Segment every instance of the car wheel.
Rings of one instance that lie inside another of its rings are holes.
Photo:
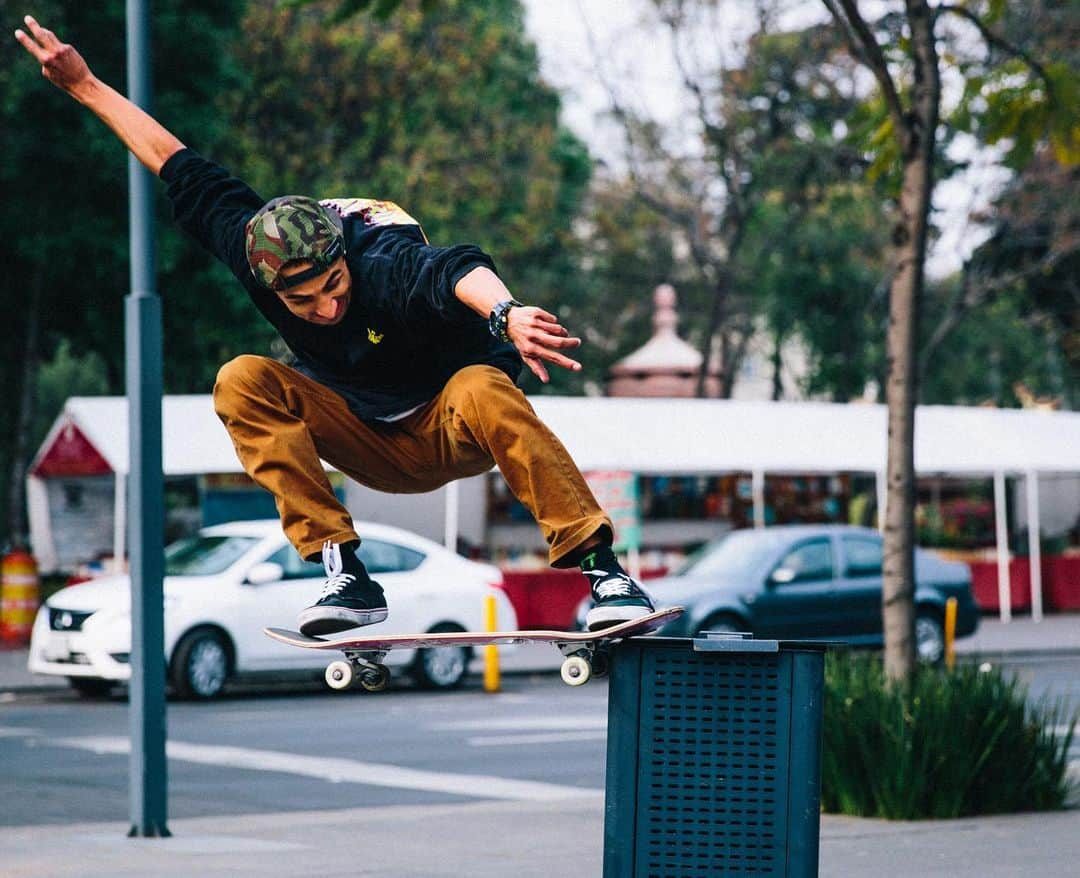
[[[939,615],[934,611],[927,609],[919,609],[916,614],[915,627],[916,650],[919,660],[930,664],[938,664],[944,659],[945,645],[943,624]]]
[[[460,685],[466,676],[471,653],[471,648],[460,646],[448,646],[443,647],[419,649],[411,669],[412,675],[421,688],[432,689],[451,689]],[[430,629],[431,633],[464,631],[463,627],[450,623],[441,623]]]
[[[174,652],[170,670],[170,678],[177,695],[183,698],[210,699],[220,694],[228,677],[230,666],[230,651],[223,633],[212,629],[198,629],[185,634]]]
[[[700,627],[694,636],[700,636],[705,632],[711,631],[722,633],[729,633],[744,632],[748,631],[748,627],[744,621],[731,614],[726,613],[723,613],[708,617]]]
[[[108,696],[114,686],[112,681],[99,678],[69,677],[68,682],[72,689],[80,696],[86,698],[102,698]]]

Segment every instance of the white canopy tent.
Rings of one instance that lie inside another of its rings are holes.
[[[764,526],[764,474],[859,472],[876,474],[879,509],[883,509],[887,435],[886,409],[880,405],[803,402],[752,402],[724,400],[537,396],[529,399],[583,470],[623,470],[653,474],[751,472],[755,496],[755,523]],[[1080,413],[935,406],[917,408],[915,462],[919,474],[994,477],[1002,618],[1010,617],[1005,476],[1025,477],[1031,552],[1033,616],[1041,617],[1038,480],[1040,474],[1080,472]],[[238,472],[239,466],[231,441],[214,413],[210,396],[165,396],[163,416],[163,468],[168,476]],[[128,468],[126,399],[122,397],[74,397],[69,399],[34,462],[40,460],[67,425],[75,425],[116,474],[116,557],[123,557],[124,485]],[[446,544],[456,544],[457,493],[447,491]],[[32,529],[39,516],[32,499],[43,491],[32,465],[28,483]]]

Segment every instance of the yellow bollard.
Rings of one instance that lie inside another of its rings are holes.
[[[956,660],[954,647],[958,602],[955,597],[949,597],[946,602],[944,620],[944,658],[946,667],[950,670],[954,669]]]
[[[484,647],[484,691],[494,694],[500,690],[500,674],[498,648],[493,644],[489,644]],[[490,632],[497,632],[497,600],[495,595],[489,595],[485,598],[484,613],[485,631]]]

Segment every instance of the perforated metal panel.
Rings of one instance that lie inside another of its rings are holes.
[[[806,757],[801,750],[819,751],[820,732],[814,741],[793,741],[793,729],[805,739],[806,723],[793,721],[793,655],[783,652],[695,652],[688,641],[645,639],[623,643],[613,657],[609,729],[608,800],[605,824],[605,878],[704,878],[714,876],[816,875],[818,786],[802,784],[797,796],[792,797],[792,755]],[[792,826],[797,833],[814,832],[811,846],[803,838],[793,845]],[[814,811],[812,826],[807,823],[808,808]]]

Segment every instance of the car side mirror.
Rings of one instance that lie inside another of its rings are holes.
[[[246,577],[246,583],[254,585],[259,585],[284,579],[285,573],[283,566],[274,562],[262,562],[253,566],[249,571]]]
[[[795,581],[797,575],[796,571],[790,568],[780,567],[773,571],[769,580],[775,584],[786,584]]]

